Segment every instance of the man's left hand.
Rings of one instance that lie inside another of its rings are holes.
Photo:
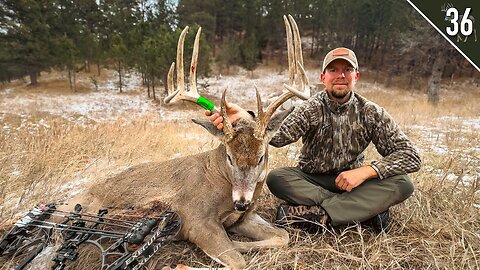
[[[377,172],[370,166],[365,166],[347,171],[344,171],[338,175],[335,181],[336,185],[342,190],[349,192],[364,182],[365,180],[378,177]]]

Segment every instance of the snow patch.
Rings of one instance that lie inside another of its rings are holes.
[[[66,183],[54,190],[54,193],[62,194],[63,193],[68,193],[68,197],[72,197],[84,191],[85,190],[81,188],[84,184],[88,183],[90,179],[86,177],[83,177]]]

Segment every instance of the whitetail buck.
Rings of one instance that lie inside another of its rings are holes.
[[[137,165],[102,183],[91,188],[89,192],[100,204],[107,207],[134,208],[146,208],[161,204],[167,205],[181,216],[183,223],[179,240],[188,240],[194,243],[213,259],[229,269],[244,269],[246,263],[241,253],[253,249],[286,246],[289,240],[287,232],[268,223],[255,212],[254,205],[262,190],[267,170],[269,141],[291,110],[273,115],[279,106],[294,95],[290,92],[285,92],[264,111],[259,93],[257,92],[258,113],[255,120],[240,119],[233,124],[226,118],[225,99],[225,92],[223,93],[220,112],[224,120],[223,131],[217,129],[209,120],[193,120],[222,141],[220,145],[215,149],[195,155],[173,159],[165,162],[157,162]],[[196,102],[199,96],[196,90],[195,78],[199,33],[195,42],[190,75],[190,85],[186,89],[183,76],[183,45],[187,27],[179,38],[177,53],[177,90],[173,90],[173,64],[168,77],[170,94],[166,99],[167,103],[177,100],[188,100]],[[291,52],[300,40],[298,29],[292,17],[285,20],[288,35],[290,70],[290,84],[293,84],[295,72],[300,72],[301,66],[295,71],[301,51]],[[251,238],[253,242],[240,242],[229,239],[227,231]],[[176,268],[191,269],[183,265]],[[300,87],[307,86],[303,80]]]

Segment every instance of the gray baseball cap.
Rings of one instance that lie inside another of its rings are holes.
[[[351,50],[347,48],[341,47],[339,47],[328,52],[324,59],[323,64],[322,72],[325,72],[326,67],[333,61],[337,59],[343,59],[347,61],[357,70],[358,70],[358,62],[355,53]]]

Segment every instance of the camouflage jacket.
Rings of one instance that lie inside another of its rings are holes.
[[[340,105],[329,98],[326,91],[321,91],[299,106],[287,117],[277,133],[273,137],[270,144],[276,147],[280,147],[296,141],[301,137],[303,144],[298,165],[302,171],[315,174],[334,173],[360,167],[364,160],[364,151],[371,141],[383,158],[374,161],[370,164],[377,172],[381,179],[395,175],[403,174],[418,171],[421,165],[421,159],[419,153],[385,109],[354,92],[346,103]]]

